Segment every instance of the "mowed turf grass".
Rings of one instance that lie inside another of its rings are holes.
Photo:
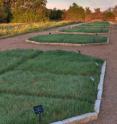
[[[96,100],[97,90],[98,84],[99,82],[100,72],[103,61],[98,59],[76,53],[72,52],[58,51],[53,51],[45,52],[34,50],[11,50],[13,51],[0,52],[0,66],[1,64],[0,73],[0,93],[1,91],[0,98],[0,124],[34,124],[38,123],[38,119],[35,115],[33,111],[33,106],[38,105],[43,105],[45,111],[43,115],[42,120],[39,124],[48,124],[55,121],[62,120],[74,116],[83,114],[89,112],[93,112],[95,100]]]
[[[85,23],[80,26],[87,26],[100,27],[109,27],[110,25],[110,23],[106,21],[99,21],[101,22],[97,21],[95,22]]]
[[[43,43],[65,43],[80,44],[95,43],[103,43],[107,42],[107,37],[96,35],[91,35],[77,34],[52,34],[50,35],[40,35],[30,38],[29,40],[38,42]]]
[[[88,23],[82,24],[78,26],[76,26],[72,28],[64,30],[62,31],[65,32],[78,32],[91,33],[105,33],[109,32],[109,26],[110,26],[109,22],[91,22],[93,23]]]

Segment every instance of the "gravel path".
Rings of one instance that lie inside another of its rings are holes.
[[[94,56],[107,60],[107,64],[108,64],[106,76],[104,90],[103,100],[101,108],[101,112],[99,118],[96,122],[88,123],[91,124],[117,124],[117,52],[116,54],[117,46],[117,25],[113,25],[111,30],[110,39],[110,43],[109,45],[91,46],[73,47],[68,47],[56,46],[52,47],[51,45],[35,45],[30,43],[26,43],[25,41],[26,39],[38,34],[47,34],[50,32],[48,31],[41,32],[35,33],[31,33],[23,35],[5,39],[1,39],[0,42],[0,50],[14,49],[19,48],[27,49],[32,48],[43,50],[63,50],[72,51],[76,51],[80,50],[81,52],[81,53]],[[57,31],[58,28],[56,28],[49,31],[54,32]]]

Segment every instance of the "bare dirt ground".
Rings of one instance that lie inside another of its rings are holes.
[[[31,48],[33,49],[46,50],[61,50],[72,51],[76,51],[80,50],[81,52],[81,53],[93,56],[107,60],[107,70],[104,87],[104,91],[102,103],[101,110],[101,112],[97,121],[89,123],[90,124],[117,124],[117,25],[113,25],[111,30],[110,39],[110,44],[106,45],[90,46],[74,47],[70,47],[54,46],[54,47],[50,45],[37,45],[25,42],[26,39],[36,35],[39,34],[48,34],[50,31],[53,32],[57,31],[60,28],[58,28],[48,31],[32,33],[27,34],[10,38],[0,40],[0,50],[14,49],[18,48],[27,49]]]

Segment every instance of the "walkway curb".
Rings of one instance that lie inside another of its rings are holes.
[[[78,34],[91,35],[108,35],[109,32],[105,33],[91,33],[79,32],[68,32],[56,31],[56,33],[63,34]]]
[[[69,46],[67,47],[72,46],[76,46],[76,47],[80,46],[84,46],[97,45],[105,45],[109,44],[110,41],[108,37],[107,40],[107,42],[103,43],[92,43],[84,44],[80,44],[66,43],[51,43],[45,42],[41,43],[43,42],[38,42],[34,41],[27,39],[29,40],[26,40],[27,43],[31,43],[39,45],[46,45],[59,46]]]

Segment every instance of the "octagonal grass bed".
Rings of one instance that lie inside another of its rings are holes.
[[[41,124],[46,124],[78,115],[94,111],[94,106],[96,98],[98,85],[101,71],[101,68],[103,61],[98,59],[76,53],[72,52],[59,51],[55,51],[45,52],[33,50],[13,50],[11,51],[0,52],[0,111],[0,124],[34,124],[38,123],[38,119],[33,111],[33,106],[38,105],[43,105],[44,109],[44,115],[43,113]]]
[[[77,26],[63,30],[61,31],[64,32],[80,32],[84,33],[82,32],[87,33],[108,33],[109,31],[110,23],[108,22],[94,22],[90,23],[87,23],[81,24],[78,26]]]
[[[81,34],[53,34],[49,35],[50,34],[46,35],[39,35],[31,38],[26,41],[29,42],[40,44],[45,44],[60,45],[74,45],[78,46],[76,45],[94,44],[103,43],[101,44],[106,43],[107,43],[107,37],[103,36],[95,35],[89,35],[85,34],[87,35]]]

